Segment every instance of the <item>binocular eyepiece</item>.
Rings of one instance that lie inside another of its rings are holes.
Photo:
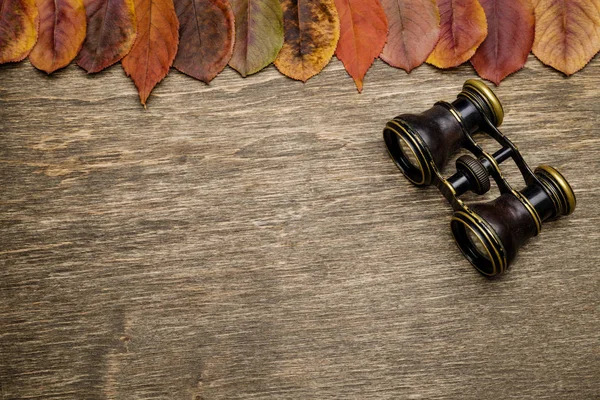
[[[517,148],[498,128],[504,120],[503,108],[495,93],[480,80],[467,80],[456,100],[451,103],[441,101],[421,114],[403,114],[388,122],[383,133],[388,152],[397,166],[408,180],[418,186],[435,185],[454,208],[454,215],[451,221],[451,230],[458,246],[468,260],[484,275],[493,276],[503,273],[514,259],[519,248],[530,238],[540,233],[543,222],[572,213],[576,205],[575,194],[566,179],[553,167],[544,164],[532,171]],[[526,186],[521,190],[514,190],[502,174],[499,165],[511,158],[518,167]],[[491,178],[499,188],[500,196],[491,202],[468,205],[459,197],[468,191],[481,195],[487,193],[491,187]],[[501,146],[493,155],[485,151],[472,137],[478,133],[488,134]],[[456,174],[446,178],[441,172],[451,157],[463,148],[473,154],[460,156],[456,162]]]

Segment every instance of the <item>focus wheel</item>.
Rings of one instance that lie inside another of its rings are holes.
[[[457,170],[463,173],[467,178],[471,186],[471,190],[475,193],[481,195],[489,191],[491,186],[488,171],[478,159],[468,155],[464,155],[457,159],[456,164]]]

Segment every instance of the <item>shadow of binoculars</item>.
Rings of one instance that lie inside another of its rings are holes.
[[[517,148],[498,128],[502,124],[504,116],[503,107],[493,91],[480,80],[467,80],[456,100],[451,103],[441,101],[421,114],[403,114],[386,123],[383,135],[390,156],[408,180],[418,186],[435,185],[453,207],[454,213],[451,222],[451,228],[455,241],[466,258],[485,276],[494,276],[505,272],[515,257],[519,248],[530,238],[539,234],[545,221],[572,213],[576,205],[575,194],[566,179],[553,167],[544,164],[532,171]],[[503,176],[499,165],[510,159],[514,161],[525,182],[525,189],[515,190]],[[489,202],[468,205],[459,197],[469,191],[482,196],[491,189],[491,178],[497,184],[500,196]],[[472,137],[477,133],[482,133],[490,136],[501,146],[493,155],[485,151]],[[451,157],[463,148],[473,154],[460,156],[456,162],[456,173],[449,177],[444,177],[441,172]]]

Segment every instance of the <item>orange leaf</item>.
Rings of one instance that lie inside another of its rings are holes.
[[[234,35],[234,15],[228,0],[174,0],[175,6],[180,24],[180,38],[179,49],[173,65],[181,72],[207,83],[213,79],[227,64],[233,53]]]
[[[135,40],[137,28],[133,0],[84,0],[88,22],[86,39],[76,62],[89,73],[99,72],[122,59],[130,50]]]
[[[584,67],[600,49],[600,0],[537,0],[535,4],[536,26],[533,52],[543,63],[551,66],[567,75],[571,75]]]
[[[379,0],[335,0],[340,20],[340,36],[337,46],[336,55],[343,63],[347,71],[353,78],[359,92],[362,91],[364,76],[385,45],[388,29],[387,18]]]
[[[23,60],[29,53],[35,44],[38,36],[39,16],[37,8],[34,0],[0,0],[0,64],[10,62],[17,62]]]
[[[282,6],[284,14],[284,44],[274,64],[283,74],[291,78],[306,82],[310,78],[320,72],[329,62],[335,51],[340,33],[339,18],[335,6],[334,0],[282,0]]]
[[[145,106],[151,91],[168,73],[176,55],[178,46],[178,34],[179,24],[172,0],[135,0],[135,8],[138,30],[137,38],[133,47],[128,55],[123,58],[122,65],[127,75],[131,77],[139,92],[141,103]]]
[[[485,11],[488,25],[488,36],[477,50],[471,61],[477,72],[482,78],[490,80],[497,85],[507,76],[521,69],[525,64],[533,44],[535,20],[533,7],[529,1],[517,0],[479,0]]]
[[[83,0],[36,0],[40,17],[40,24],[38,40],[28,58],[35,67],[46,72],[51,73],[66,66],[74,59],[81,48],[86,34],[86,15]]]
[[[439,40],[440,28],[440,17],[438,7],[435,0],[382,0],[382,4],[388,17],[390,27],[387,42],[380,56],[383,61],[395,67],[401,68],[408,72],[422,64],[433,50]]]
[[[487,27],[485,14],[483,9],[477,0],[438,0],[438,4],[441,18],[441,32],[439,41],[430,56],[428,57],[427,62],[434,65],[439,68],[450,68],[455,67],[469,60],[474,54],[476,50],[486,37],[487,33]]]

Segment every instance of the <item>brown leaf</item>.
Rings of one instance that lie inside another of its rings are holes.
[[[364,76],[385,45],[388,28],[387,18],[379,0],[335,0],[340,20],[340,38],[337,45],[336,55],[343,63],[347,71],[353,78],[359,92],[362,91]]]
[[[29,53],[35,44],[38,36],[39,14],[34,0],[0,0],[0,64],[10,62],[17,62],[23,60]]]
[[[483,9],[477,0],[438,0],[438,4],[440,12],[441,29],[440,38],[435,48],[428,58],[427,62],[434,65],[439,68],[448,68],[455,67],[465,62],[471,58],[481,43],[485,40],[487,33],[487,27],[485,14]]]
[[[339,36],[340,30],[338,14],[335,7],[334,0],[281,0],[284,13],[284,27],[285,35],[284,44],[275,62],[275,66],[285,75],[291,78],[306,82],[310,78],[320,72],[329,62],[335,51]]]
[[[477,72],[482,78],[490,80],[497,85],[507,76],[521,69],[525,64],[533,44],[535,23],[533,7],[529,1],[517,0],[479,0],[485,11],[488,25],[488,35],[484,41],[477,50],[471,61]]]
[[[408,72],[422,64],[431,53],[439,40],[440,30],[440,17],[438,7],[435,0],[381,0],[389,22],[389,32],[387,42],[380,56],[383,61],[395,67],[401,68]]]
[[[233,52],[234,36],[234,17],[232,9],[227,0],[175,0],[174,4],[180,24],[179,32],[180,36],[179,47],[173,66],[184,73],[207,83],[211,81],[227,64]]]
[[[259,71],[275,60],[284,42],[283,13],[279,0],[231,0],[235,16],[236,38],[233,55],[229,64],[244,77]]]
[[[36,0],[40,17],[39,39],[29,55],[29,59],[35,67],[48,73],[52,73],[58,69],[65,67],[76,57],[82,46],[86,33],[86,14],[82,0]]]
[[[129,52],[135,41],[137,26],[133,0],[84,0],[87,17],[87,36],[77,60],[78,65],[83,68],[89,73],[96,73],[119,61]]]
[[[584,67],[600,50],[600,0],[536,0],[535,5],[536,26],[533,52],[543,63],[551,66],[567,75],[571,75]]]
[[[122,65],[125,71],[133,80],[139,92],[141,103],[145,106],[150,93],[155,86],[167,75],[176,55],[178,46],[178,34],[179,24],[172,0],[135,0],[135,8],[138,31],[137,39],[129,54],[123,58]]]

